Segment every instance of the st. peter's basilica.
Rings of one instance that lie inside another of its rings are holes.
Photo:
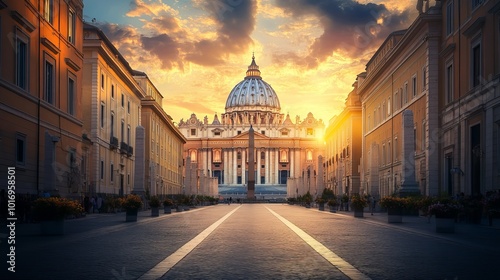
[[[260,70],[253,56],[244,79],[236,84],[228,96],[225,107],[225,112],[219,117],[216,113],[210,122],[206,115],[201,122],[194,113],[186,121],[180,120],[179,129],[187,139],[184,149],[184,154],[186,169],[184,184],[186,194],[220,195],[237,197],[245,194],[248,178],[248,162],[249,130],[251,125],[255,132],[255,195],[259,197],[293,196],[305,194],[308,190],[313,195],[321,193],[323,186],[322,150],[323,144],[321,137],[325,126],[321,119],[316,119],[311,112],[302,121],[298,115],[293,122],[289,114],[282,114],[278,96],[272,87],[262,79]]]

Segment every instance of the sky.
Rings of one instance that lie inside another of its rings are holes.
[[[415,7],[417,1],[383,0],[153,0],[105,0],[84,0],[84,21],[100,28],[125,58],[133,69],[145,72],[164,97],[163,108],[176,122],[188,119],[193,112],[201,121],[206,115],[212,122],[214,114],[224,113],[226,100],[233,87],[243,79],[254,54],[263,79],[272,86],[279,97],[282,114],[289,114],[293,121],[297,115],[303,120],[309,112],[326,124],[343,110],[346,98],[358,74],[364,71],[366,64],[390,32],[408,28],[417,15]]]

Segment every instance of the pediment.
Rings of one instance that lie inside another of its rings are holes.
[[[271,138],[258,132],[254,131],[254,140],[260,140],[258,139],[267,140]],[[240,134],[233,137],[230,139],[249,139],[249,133],[250,132],[246,131]]]

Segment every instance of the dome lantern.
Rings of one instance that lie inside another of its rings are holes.
[[[254,55],[252,55],[252,61],[250,65],[249,64],[248,69],[246,72],[246,78],[244,79],[254,78],[261,79],[260,74],[259,66],[256,64]]]

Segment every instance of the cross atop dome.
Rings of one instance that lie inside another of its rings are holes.
[[[254,52],[252,55],[252,61],[250,65],[249,64],[248,69],[246,72],[246,78],[244,79],[253,78],[262,78],[260,77],[260,73],[259,66],[256,64],[255,59]]]

